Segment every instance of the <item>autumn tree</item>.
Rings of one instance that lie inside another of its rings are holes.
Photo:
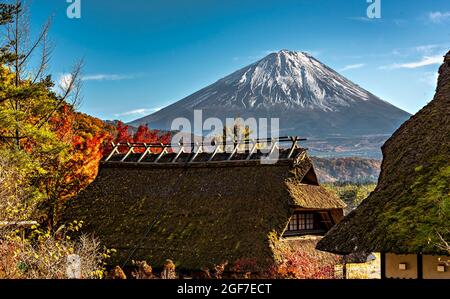
[[[95,178],[98,165],[101,155],[101,145],[108,137],[104,124],[99,120],[76,112],[75,108],[80,98],[81,76],[82,63],[77,63],[70,74],[56,86],[50,75],[46,73],[51,51],[48,40],[50,21],[46,23],[34,39],[30,38],[27,16],[27,8],[21,0],[13,4],[1,4],[0,9],[0,24],[6,37],[0,48],[0,148],[12,158],[21,157],[21,164],[26,165],[28,183],[36,188],[35,196],[40,202],[35,217],[47,223],[49,227],[54,227],[59,218],[62,204]],[[32,63],[39,60],[37,64]]]
[[[117,135],[101,121],[92,117],[76,112],[76,106],[80,99],[81,75],[82,63],[76,63],[71,73],[66,75],[57,86],[46,71],[51,51],[48,35],[51,22],[49,20],[33,40],[29,33],[26,4],[18,0],[13,4],[0,4],[0,25],[6,38],[0,46],[0,149],[9,159],[18,162],[22,177],[27,179],[22,182],[23,186],[28,185],[31,191],[25,198],[36,203],[37,208],[33,214],[28,213],[28,217],[32,217],[47,224],[49,228],[55,228],[60,218],[64,202],[85,187],[96,177],[99,162],[103,154],[104,144],[112,140],[119,142],[142,142],[149,143],[170,142],[170,135],[151,130],[146,126],[141,126],[133,133],[122,123],[118,124]]]
[[[170,144],[172,136],[170,132],[163,132],[159,130],[152,130],[146,125],[140,125],[137,129],[133,129],[123,123],[124,122],[118,121],[114,135],[112,139],[115,144],[122,143],[129,143],[164,144]],[[143,152],[145,148],[136,148],[135,151],[137,153]],[[125,147],[118,150],[122,151],[129,149]],[[161,149],[156,149],[152,151],[156,153]],[[110,146],[108,146],[108,150],[110,150]]]

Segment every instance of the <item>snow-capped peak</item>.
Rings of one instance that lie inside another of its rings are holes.
[[[232,88],[235,92],[232,94],[228,93],[218,98],[216,93],[214,99],[222,105],[233,106],[238,105],[247,108],[255,108],[279,106],[290,108],[303,108],[333,111],[357,101],[368,101],[373,95],[351,82],[323,64],[307,53],[283,50],[276,53],[272,53],[257,62],[234,73],[220,80],[216,84],[224,85],[224,89]]]
[[[321,139],[331,138],[319,146],[326,150],[339,144],[338,152],[349,145],[343,136],[351,136],[352,140],[356,136],[375,136],[369,146],[377,152],[381,144],[378,136],[390,136],[398,126],[411,116],[408,113],[378,98],[340,75],[307,53],[284,50],[276,53],[272,53],[257,62],[253,63],[161,110],[131,123],[133,125],[148,124],[151,128],[170,129],[174,119],[181,117],[194,121],[194,110],[201,110],[203,119],[218,118],[225,123],[226,119],[240,117],[244,119],[280,119],[280,135],[297,135]],[[368,146],[365,137],[356,142],[355,148],[359,150]]]

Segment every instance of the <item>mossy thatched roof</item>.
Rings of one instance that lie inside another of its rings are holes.
[[[333,195],[328,193],[317,184],[311,162],[303,150],[296,150],[293,159],[284,159],[275,164],[264,165],[257,161],[210,162],[185,164],[171,163],[102,163],[97,179],[68,206],[66,220],[84,220],[84,232],[94,232],[107,247],[119,251],[110,263],[121,264],[128,260],[133,249],[137,248],[131,258],[137,260],[145,260],[155,266],[162,265],[167,258],[173,259],[182,269],[198,269],[227,261],[231,263],[243,258],[255,259],[262,266],[273,263],[276,258],[273,249],[287,226],[294,207],[340,210],[346,205]]]
[[[318,249],[341,254],[360,251],[365,252],[380,252],[438,254],[443,252],[439,248],[439,233],[446,241],[450,240],[450,51],[439,71],[439,77],[436,95],[432,101],[398,129],[382,148],[384,157],[381,174],[377,188],[360,206],[330,231],[318,244]]]

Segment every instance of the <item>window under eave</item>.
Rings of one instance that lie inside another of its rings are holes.
[[[323,222],[321,215],[317,212],[296,211],[291,217],[287,228],[283,235],[286,237],[292,236],[313,235],[324,235],[328,230],[326,226]]]

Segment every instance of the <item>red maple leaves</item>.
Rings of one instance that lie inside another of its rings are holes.
[[[126,143],[133,144],[169,144],[171,141],[171,137],[172,137],[170,132],[163,132],[159,130],[153,130],[149,129],[147,125],[141,125],[136,129],[131,128],[127,125],[120,121],[117,124],[115,137],[111,140],[116,144],[120,143],[122,144]],[[135,153],[141,153],[145,151],[145,147],[138,147],[134,149]],[[128,147],[124,146],[123,148],[119,148],[119,152],[127,151]],[[161,148],[156,148],[151,151],[158,154],[161,150]]]

